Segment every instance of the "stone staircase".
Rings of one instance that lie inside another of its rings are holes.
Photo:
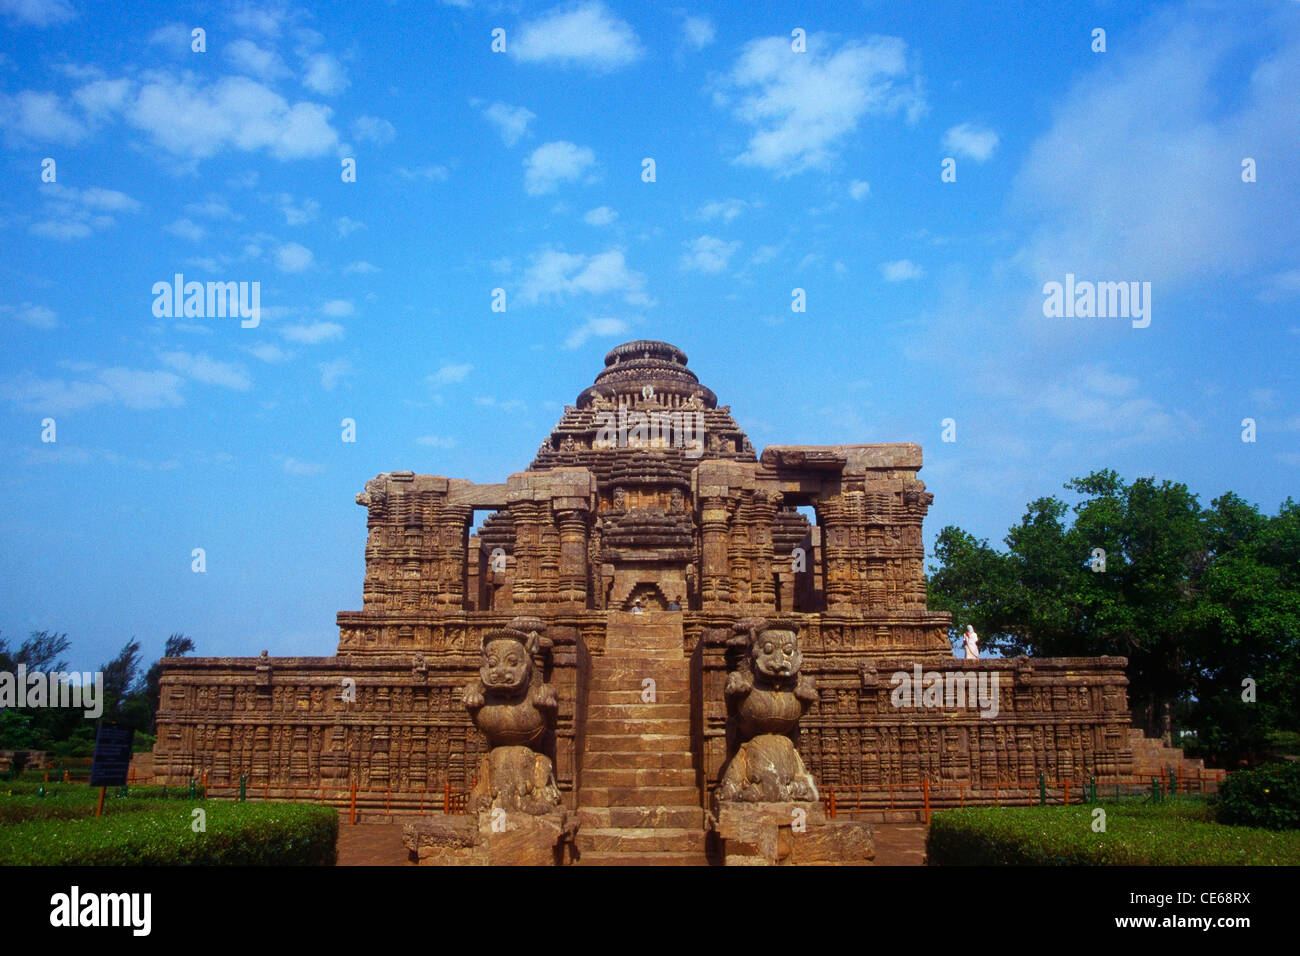
[[[1180,777],[1196,779],[1221,780],[1224,775],[1222,770],[1206,769],[1202,760],[1185,757],[1183,749],[1166,746],[1160,738],[1146,737],[1141,729],[1130,728],[1130,737],[1133,754],[1133,775],[1141,777],[1164,777],[1172,766]]]
[[[578,865],[706,865],[704,820],[690,740],[689,664],[683,653],[682,615],[674,612],[638,614],[609,612],[604,655],[592,659],[578,814],[581,825],[577,838]],[[643,680],[654,679],[655,702],[643,701]]]

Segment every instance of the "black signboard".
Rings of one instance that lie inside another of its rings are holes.
[[[130,762],[132,754],[134,730],[116,725],[101,724],[98,729],[89,782],[91,786],[125,786],[127,782]]]

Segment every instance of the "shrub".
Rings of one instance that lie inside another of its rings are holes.
[[[935,865],[1167,865],[1190,866],[1225,865],[1294,865],[1300,862],[1300,834],[1228,826],[1213,821],[1211,808],[1199,801],[1172,799],[1160,804],[1103,804],[1106,815],[1106,832],[1092,832],[1093,805],[1016,808],[975,808],[937,812],[933,817],[927,840],[928,861]]]
[[[335,861],[338,815],[334,808],[307,804],[252,804],[205,802],[206,832],[196,834],[191,827],[193,806],[186,800],[148,801],[146,806],[110,813],[99,819],[39,819],[0,828],[0,865],[97,865],[108,866],[205,865],[248,866],[332,865]]]
[[[1255,770],[1230,773],[1221,785],[1217,807],[1219,822],[1232,825],[1262,827],[1275,830],[1292,830],[1300,828],[1300,762],[1287,762],[1267,765]]]

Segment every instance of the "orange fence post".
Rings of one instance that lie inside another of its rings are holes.
[[[356,826],[356,782],[354,778],[350,785],[350,825]]]
[[[927,826],[930,824],[930,796],[928,778],[923,776],[922,785],[924,809],[924,819]]]
[[[892,812],[895,808],[894,801],[894,789],[892,783],[889,786],[889,808]]]
[[[1000,782],[995,782],[995,807],[1000,806],[999,798],[1000,796],[999,792]]]
[[[386,798],[385,809],[386,813],[390,812],[391,786],[386,788]]]
[[[833,787],[829,789],[829,815],[832,819],[836,817],[836,798],[834,789]]]
[[[1068,779],[1063,783],[1064,789],[1064,804],[1068,806],[1070,801],[1069,800],[1069,783]]]

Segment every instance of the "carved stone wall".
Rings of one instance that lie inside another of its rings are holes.
[[[164,662],[156,768],[168,783],[183,783],[198,768],[217,786],[247,780],[270,793],[334,783],[406,792],[467,787],[484,745],[458,698],[476,671],[482,633],[523,614],[547,623],[539,664],[560,698],[554,760],[560,787],[570,802],[581,777],[585,661],[604,651],[607,615],[639,599],[652,610],[683,604],[685,652],[692,661],[692,748],[703,797],[726,759],[723,642],[740,616],[779,616],[798,620],[805,672],[816,679],[821,697],[800,724],[800,751],[818,783],[883,793],[924,779],[978,788],[1031,786],[1040,771],[1054,777],[1124,775],[1132,765],[1122,659],[963,662],[951,657],[948,615],[926,608],[922,522],[933,497],[919,478],[922,450],[915,444],[767,447],[760,458],[725,406],[686,367],[686,355],[667,343],[635,342],[612,349],[596,382],[568,407],[529,469],[494,485],[402,471],[376,476],[356,499],[368,512],[362,610],[338,613],[339,643],[336,657],[179,659]],[[915,667],[998,676],[1000,709],[994,719],[967,708],[898,708],[890,702],[890,674]]]

